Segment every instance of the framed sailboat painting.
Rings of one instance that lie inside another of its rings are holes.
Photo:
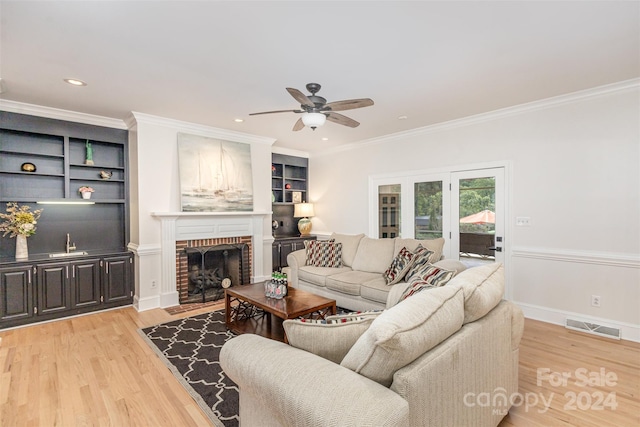
[[[221,140],[213,138],[182,133],[178,133],[178,148],[181,202],[182,212],[216,212],[253,211],[253,193],[251,159],[251,149],[250,144]]]

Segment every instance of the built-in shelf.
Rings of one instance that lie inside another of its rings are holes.
[[[272,156],[272,187],[273,203],[277,204],[284,203],[294,203],[294,192],[300,193],[302,203],[308,201],[307,191],[308,187],[308,159],[299,157],[273,153]]]

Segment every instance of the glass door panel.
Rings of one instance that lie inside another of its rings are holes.
[[[418,182],[414,183],[414,235],[415,239],[435,239],[443,236],[443,181],[432,181],[430,182]]]
[[[490,262],[503,261],[503,241],[504,231],[503,168],[460,172],[452,174],[452,237],[451,241],[452,247],[451,256],[456,257],[468,267]]]
[[[394,238],[400,236],[401,224],[400,218],[401,210],[401,184],[393,185],[382,185],[378,187],[378,206],[379,210],[378,219],[378,238]]]

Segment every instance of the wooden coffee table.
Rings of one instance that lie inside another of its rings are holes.
[[[231,288],[225,289],[225,319],[227,328],[237,334],[252,333],[264,336],[271,339],[286,342],[286,338],[282,324],[284,320],[302,317],[313,319],[323,319],[330,314],[336,314],[336,301],[293,288],[289,287],[287,296],[282,299],[267,298],[264,293],[264,283],[242,285]]]

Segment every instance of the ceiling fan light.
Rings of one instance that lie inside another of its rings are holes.
[[[315,130],[315,128],[321,126],[325,123],[326,119],[325,115],[321,113],[304,113],[301,119],[305,126],[310,127]]]

